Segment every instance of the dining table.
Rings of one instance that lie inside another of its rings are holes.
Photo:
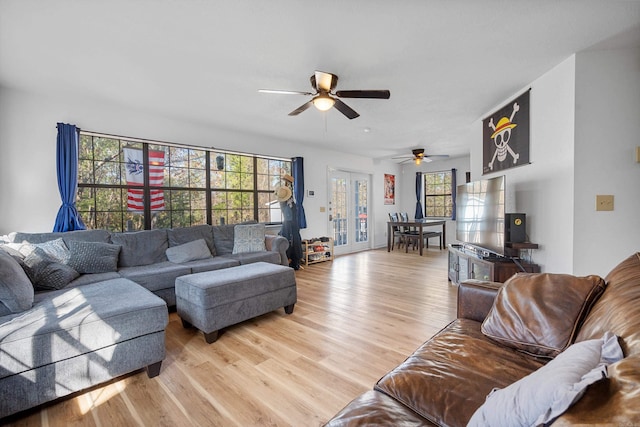
[[[388,221],[387,240],[387,249],[390,253],[394,236],[393,235],[393,227],[409,227],[416,228],[419,235],[423,235],[423,229],[426,227],[441,226],[443,243],[446,245],[446,219],[415,219],[412,221]],[[419,255],[423,256],[424,239],[418,239]]]

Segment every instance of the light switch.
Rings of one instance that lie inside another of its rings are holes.
[[[614,196],[612,195],[596,195],[596,211],[613,211],[614,209]]]
[[[637,146],[635,152],[635,159],[637,163],[640,163],[640,146]]]
[[[326,208],[323,206],[320,207],[320,212],[326,212]]]

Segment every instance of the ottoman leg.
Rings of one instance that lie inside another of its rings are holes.
[[[285,313],[287,314],[291,314],[293,312],[295,303],[290,305],[284,306]]]
[[[216,330],[208,333],[204,333],[204,337],[206,342],[209,344],[213,343],[214,342],[218,339],[218,330]]]
[[[184,319],[181,318],[182,323],[183,327],[184,328],[188,328],[192,327],[192,324]]]

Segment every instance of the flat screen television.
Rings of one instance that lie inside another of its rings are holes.
[[[506,190],[506,176],[500,176],[489,179],[484,179],[464,184],[457,187],[456,202],[456,239],[464,244],[473,246],[474,248],[505,256],[505,212]]]

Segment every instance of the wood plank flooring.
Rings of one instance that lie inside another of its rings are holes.
[[[455,318],[456,288],[447,281],[447,251],[429,248],[421,258],[416,252],[374,250],[337,257],[334,261],[314,264],[296,272],[299,298],[292,315],[285,315],[282,309],[225,329],[216,343],[206,344],[202,334],[194,329],[184,329],[176,313],[171,313],[166,333],[167,356],[158,377],[149,379],[143,370],[110,383],[5,420],[13,426],[320,426],[360,393],[371,389],[379,378],[400,363],[423,342]]]

